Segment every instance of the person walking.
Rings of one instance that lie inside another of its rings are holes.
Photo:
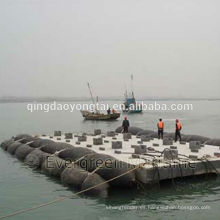
[[[128,121],[127,116],[125,116],[122,124],[123,132],[124,133],[128,133],[128,129],[130,125],[129,123],[129,119]]]
[[[158,124],[157,123],[158,131],[158,139],[161,139],[159,138],[163,139],[163,134],[164,124],[161,118],[160,117]]]
[[[178,139],[178,137],[180,142],[181,140],[181,133],[180,132],[182,128],[182,126],[178,119],[176,119],[176,125],[175,138],[175,143]]]

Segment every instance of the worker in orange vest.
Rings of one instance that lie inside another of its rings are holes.
[[[175,139],[175,143],[179,137],[179,141],[181,141],[181,133],[180,132],[182,128],[182,126],[178,119],[176,119],[176,126]]]
[[[163,139],[163,134],[164,124],[161,118],[160,117],[158,124],[157,123],[158,131],[158,139],[161,139],[159,138]]]

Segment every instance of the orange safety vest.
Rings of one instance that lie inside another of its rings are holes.
[[[177,130],[181,130],[181,123],[179,122],[177,122],[176,125]]]
[[[158,122],[158,127],[159,129],[163,129],[163,122],[161,121]]]

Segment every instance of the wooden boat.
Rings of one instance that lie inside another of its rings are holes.
[[[116,113],[106,114],[98,113],[86,111],[84,109],[84,111],[82,110],[81,112],[83,117],[85,118],[83,119],[90,120],[115,120],[119,118],[120,117],[120,113]]]
[[[84,119],[89,120],[101,120],[99,121],[106,120],[115,120],[120,117],[120,113],[114,112],[108,114],[104,114],[98,111],[96,107],[95,107],[93,112],[84,110],[81,110],[81,113]],[[97,102],[95,102],[90,85],[91,84],[87,83],[91,98],[92,102],[95,105],[93,106],[97,106],[98,100],[98,96],[96,101]]]

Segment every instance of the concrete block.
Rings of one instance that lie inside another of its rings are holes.
[[[74,142],[78,145],[80,145],[80,142],[78,141]]]
[[[54,131],[54,136],[61,136],[62,135],[61,131]]]
[[[109,140],[104,140],[104,143],[109,143]]]
[[[199,151],[199,149],[191,149],[191,152],[196,153],[200,152]]]
[[[189,147],[192,148],[200,148],[201,142],[199,141],[190,141],[189,143]]]
[[[47,137],[45,136],[47,135],[43,134],[40,136]]]
[[[107,134],[108,137],[114,137],[115,135],[115,131],[108,131]]]
[[[117,140],[117,138],[116,137],[112,137],[113,140]]]
[[[148,142],[152,139],[151,138],[146,136],[147,135],[141,135],[140,137],[142,142]]]
[[[148,147],[147,149],[148,151],[152,151],[152,152],[156,150],[152,147]]]
[[[66,142],[70,142],[69,138],[68,140],[67,138]]]
[[[194,160],[198,160],[198,156],[194,155],[189,155],[189,159]]]
[[[50,139],[53,139],[53,136],[50,136]]]
[[[140,158],[140,156],[136,154],[132,154],[132,158],[138,158],[136,159]]]
[[[139,145],[131,145],[131,148],[135,148],[134,149]]]
[[[87,136],[78,136],[78,142],[83,142],[87,141]]]
[[[130,140],[128,139],[124,139],[125,142],[128,142]]]
[[[186,145],[186,142],[184,141],[180,141],[181,146],[182,145]]]
[[[103,139],[101,138],[93,138],[93,145],[102,145],[103,143]]]
[[[91,144],[87,144],[86,147],[91,148],[93,146]]]
[[[131,139],[132,137],[131,133],[124,133],[123,135],[123,139]]]
[[[163,141],[163,145],[173,145],[173,139],[171,138],[164,138]]]
[[[147,152],[147,148],[146,145],[139,145],[135,147],[135,154],[143,154]]]
[[[101,133],[101,129],[95,129],[94,131],[94,135],[100,135]]]
[[[117,150],[115,150],[114,153],[117,154],[121,154],[121,151]]]
[[[138,139],[142,137],[138,135],[135,137],[138,138]]]
[[[65,133],[65,139],[72,139],[73,138],[73,134],[71,133]]]
[[[159,147],[159,144],[155,143],[153,143],[154,148],[155,147]]]
[[[143,144],[143,142],[141,141],[137,141],[138,144]]]
[[[170,146],[170,149],[177,149],[177,146]]]
[[[107,137],[105,135],[101,135],[102,139],[103,138]]]
[[[105,151],[105,147],[99,147],[99,150]]]
[[[120,141],[112,141],[112,149],[122,149],[122,142]]]
[[[74,137],[78,137],[80,135],[75,134]]]
[[[178,159],[178,150],[174,149],[165,149],[164,152],[164,160],[171,160]]]
[[[61,140],[61,138],[59,137],[57,137],[57,140]]]

